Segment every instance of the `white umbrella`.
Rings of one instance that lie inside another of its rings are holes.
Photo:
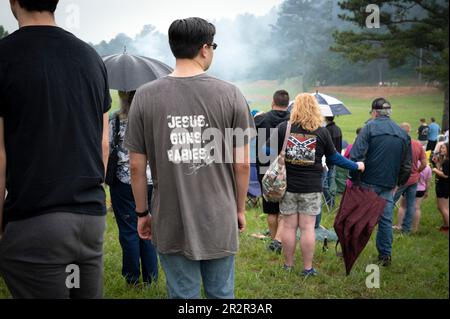
[[[311,94],[316,98],[318,102],[323,116],[326,117],[331,117],[341,115],[350,115],[351,113],[344,104],[343,102],[331,96],[316,92]],[[291,110],[294,103],[292,100],[289,107],[289,111]]]

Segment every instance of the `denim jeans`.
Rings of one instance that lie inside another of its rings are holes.
[[[111,199],[115,217],[119,230],[119,241],[122,249],[123,257],[122,274],[130,285],[139,283],[141,272],[141,262],[142,264],[142,277],[144,283],[150,283],[157,280],[158,276],[158,259],[156,250],[151,241],[145,241],[139,238],[137,230],[137,217],[135,213],[136,206],[133,196],[131,185],[125,184],[121,182],[116,178],[112,186],[110,187]],[[153,187],[149,184],[148,191],[148,199],[150,204]]]
[[[234,299],[234,272],[235,268],[234,264],[235,260],[235,255],[219,259],[196,261],[190,260],[183,256],[179,255],[172,255],[160,254],[160,258],[161,264],[166,276],[168,295],[169,299],[200,299],[201,281],[203,281],[203,286],[207,299]]]
[[[378,227],[378,231],[376,241],[376,245],[380,256],[391,256],[392,254],[393,235],[392,224],[393,220],[394,198],[394,190],[389,188],[382,187],[374,185],[370,185],[362,183],[361,186],[366,187],[371,189],[387,202],[382,216],[379,222]]]
[[[405,194],[406,203],[407,205],[405,215],[403,221],[402,227],[402,231],[407,233],[411,232],[412,224],[416,209],[416,203],[417,183],[409,186],[403,186],[398,189],[394,197],[394,203],[397,203],[402,195]]]

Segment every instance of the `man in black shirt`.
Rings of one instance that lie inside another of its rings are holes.
[[[429,127],[425,119],[420,119],[420,126],[418,129],[418,138],[419,142],[423,145],[426,150],[428,142]]]
[[[0,41],[0,217],[3,221],[0,230],[0,271],[13,297],[20,298],[102,298],[103,238],[106,211],[103,184],[108,153],[108,112],[111,102],[107,80],[106,68],[97,53],[88,45],[57,26],[53,15],[59,0],[10,0],[11,8],[19,23],[19,30]],[[5,187],[8,195],[5,200]]]
[[[336,170],[335,166],[328,162],[326,162],[328,171],[324,177],[324,192],[325,198],[328,204],[331,208],[334,207],[335,201],[336,192],[336,188],[337,188],[335,179],[336,175]],[[342,151],[342,132],[340,128],[339,128],[334,121],[336,119],[333,117],[326,117],[326,128],[329,132],[331,136],[332,140],[337,152],[340,154]]]
[[[275,129],[279,124],[289,120],[290,115],[287,111],[289,104],[289,93],[284,90],[276,91],[273,97],[272,107],[272,111],[256,116],[255,119],[255,124],[258,131],[257,142],[258,151],[257,154],[257,162],[260,184],[265,173],[270,165],[270,162],[262,159],[267,157],[266,145],[271,135],[271,130]],[[282,247],[281,240],[282,226],[279,217],[279,204],[267,202],[263,197],[263,212],[268,215],[267,219],[270,233],[272,240],[268,248],[273,251],[280,253]],[[273,153],[277,153],[275,149]]]

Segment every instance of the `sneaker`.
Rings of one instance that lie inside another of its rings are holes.
[[[268,246],[267,248],[268,250],[276,253],[277,254],[281,254],[282,250],[282,243],[277,240],[273,240]]]
[[[301,274],[301,276],[308,278],[306,277],[314,276],[312,277],[318,276],[318,272],[313,268],[309,270],[304,270]]]
[[[387,256],[379,256],[378,259],[378,264],[382,265],[383,267],[387,267],[391,265],[392,261],[392,260],[391,256],[385,255]]]
[[[293,266],[289,266],[285,264],[283,266],[283,270],[287,272],[291,272],[293,268]]]
[[[449,230],[449,227],[446,226],[442,226],[439,231],[445,234],[448,234]]]

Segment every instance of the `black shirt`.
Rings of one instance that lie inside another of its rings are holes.
[[[257,142],[257,150],[258,150],[256,155],[257,163],[259,167],[265,167],[270,165],[270,163],[260,163],[260,152],[263,152],[263,147],[265,146],[271,135],[271,129],[275,129],[279,124],[289,120],[290,116],[290,112],[284,111],[272,110],[272,111],[259,115],[255,117],[255,126],[258,131]]]
[[[418,130],[418,140],[421,141],[428,141],[429,128],[428,125],[421,125]]]
[[[443,178],[437,175],[436,176],[436,184],[441,187],[445,187],[444,186],[448,187],[448,178]],[[445,160],[442,164],[442,168],[441,168],[444,175],[449,176],[449,160]]]
[[[90,46],[61,28],[48,26],[31,26],[22,28],[0,41],[0,115],[4,120],[4,134],[7,159],[6,186],[8,193],[4,207],[5,222],[20,220],[51,212],[65,212],[95,215],[105,215],[105,194],[102,185],[104,178],[104,167],[102,156],[103,114],[109,110],[111,102],[107,80],[107,72],[102,60]]]
[[[337,152],[340,153],[342,152],[342,132],[340,128],[334,123],[336,122],[332,122],[328,124],[327,123],[326,128],[330,134],[332,140],[334,145]],[[327,166],[330,168],[331,164],[327,162]]]
[[[293,125],[286,150],[287,192],[296,193],[311,193],[322,192],[322,179],[323,171],[322,160],[323,156],[330,157],[337,153],[330,135],[327,129],[322,127],[313,132],[309,132],[297,125]],[[280,153],[284,142],[287,126],[287,121],[278,126],[279,131],[278,138],[278,143],[279,147],[278,152]]]

